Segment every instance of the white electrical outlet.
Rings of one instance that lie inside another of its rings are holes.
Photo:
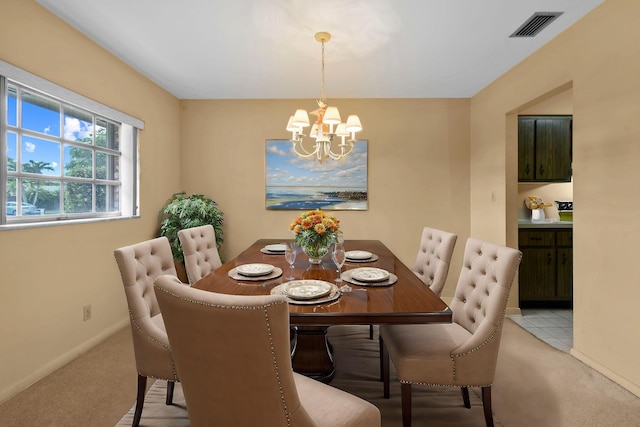
[[[92,311],[91,312],[92,308],[90,304],[89,305],[85,305],[83,308],[83,321],[87,321],[87,320],[91,319]]]

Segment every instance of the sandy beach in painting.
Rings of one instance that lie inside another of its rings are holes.
[[[316,188],[312,187],[301,189],[300,187],[293,190],[289,188],[275,187],[268,187],[266,194],[266,209],[301,210],[321,209],[328,210],[367,210],[367,195],[366,190],[358,189],[354,189]]]

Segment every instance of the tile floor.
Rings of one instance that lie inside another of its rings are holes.
[[[542,340],[559,349],[567,352],[572,348],[573,342],[573,314],[572,309],[521,309],[522,316],[510,316],[510,319]]]

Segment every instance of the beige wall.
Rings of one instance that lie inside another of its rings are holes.
[[[0,268],[2,275],[0,291],[0,402],[34,382],[128,323],[128,316],[122,286],[113,256],[114,248],[153,237],[157,227],[157,212],[172,193],[179,190],[179,104],[177,99],[159,88],[51,14],[31,0],[3,0],[2,5],[3,22],[0,26],[0,59],[69,89],[143,120],[146,126],[140,137],[141,189],[141,218],[95,224],[55,226],[44,228],[0,231]],[[85,323],[82,319],[83,307],[86,303],[92,305],[93,318]],[[135,387],[135,378],[132,378],[132,391]]]
[[[640,288],[630,266],[635,265],[640,243],[640,198],[635,197],[640,176],[640,101],[640,53],[637,42],[640,38],[637,18],[640,14],[640,2],[633,0],[607,0],[588,15],[472,98],[471,105],[471,234],[517,245],[516,225],[510,207],[517,205],[517,163],[515,115],[533,104],[573,87],[573,137],[574,201],[578,207],[574,215],[574,345],[572,354],[604,373],[636,394],[640,396],[640,371],[636,356],[640,350],[640,336],[637,332],[640,318],[637,302],[640,298]],[[488,212],[484,201],[494,188],[500,188],[500,205]]]
[[[461,252],[469,231],[469,151],[469,100],[370,99],[366,100],[329,100],[345,112],[357,112],[365,128],[357,137],[368,140],[368,171],[369,209],[365,211],[340,211],[336,213],[347,239],[380,239],[409,266],[414,261],[422,229],[426,225],[459,233],[460,243],[444,295],[452,295],[460,268]],[[284,130],[288,117],[298,108],[313,109],[314,100],[182,100],[181,104],[182,140],[181,182],[188,193],[203,193],[216,201],[225,214],[225,242],[222,249],[223,256],[228,260],[259,238],[290,238],[288,227],[299,211],[266,211],[265,206],[265,139],[287,139],[290,135]]]

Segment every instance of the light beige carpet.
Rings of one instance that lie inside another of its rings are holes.
[[[494,419],[496,426],[515,427],[640,426],[640,399],[583,364],[568,354],[552,348],[507,319],[505,325],[493,393]],[[368,327],[356,326],[331,327],[329,332],[337,367],[336,376],[331,385],[352,393],[374,403],[381,411],[383,427],[397,427],[401,426],[400,387],[392,368],[391,400],[382,398],[382,384],[379,380],[378,340],[368,340]],[[413,400],[413,426],[485,426],[479,390],[471,389],[471,410],[464,409],[459,388],[414,387]],[[181,388],[177,384],[173,406],[164,405],[166,382],[158,381],[151,388],[146,397],[141,426],[169,427],[190,425]],[[131,426],[133,407],[117,425]]]
[[[548,426],[553,427],[609,427],[640,427],[640,399],[630,392],[567,353],[551,347],[508,319],[504,328],[493,391],[493,411],[505,426],[530,427]]]

